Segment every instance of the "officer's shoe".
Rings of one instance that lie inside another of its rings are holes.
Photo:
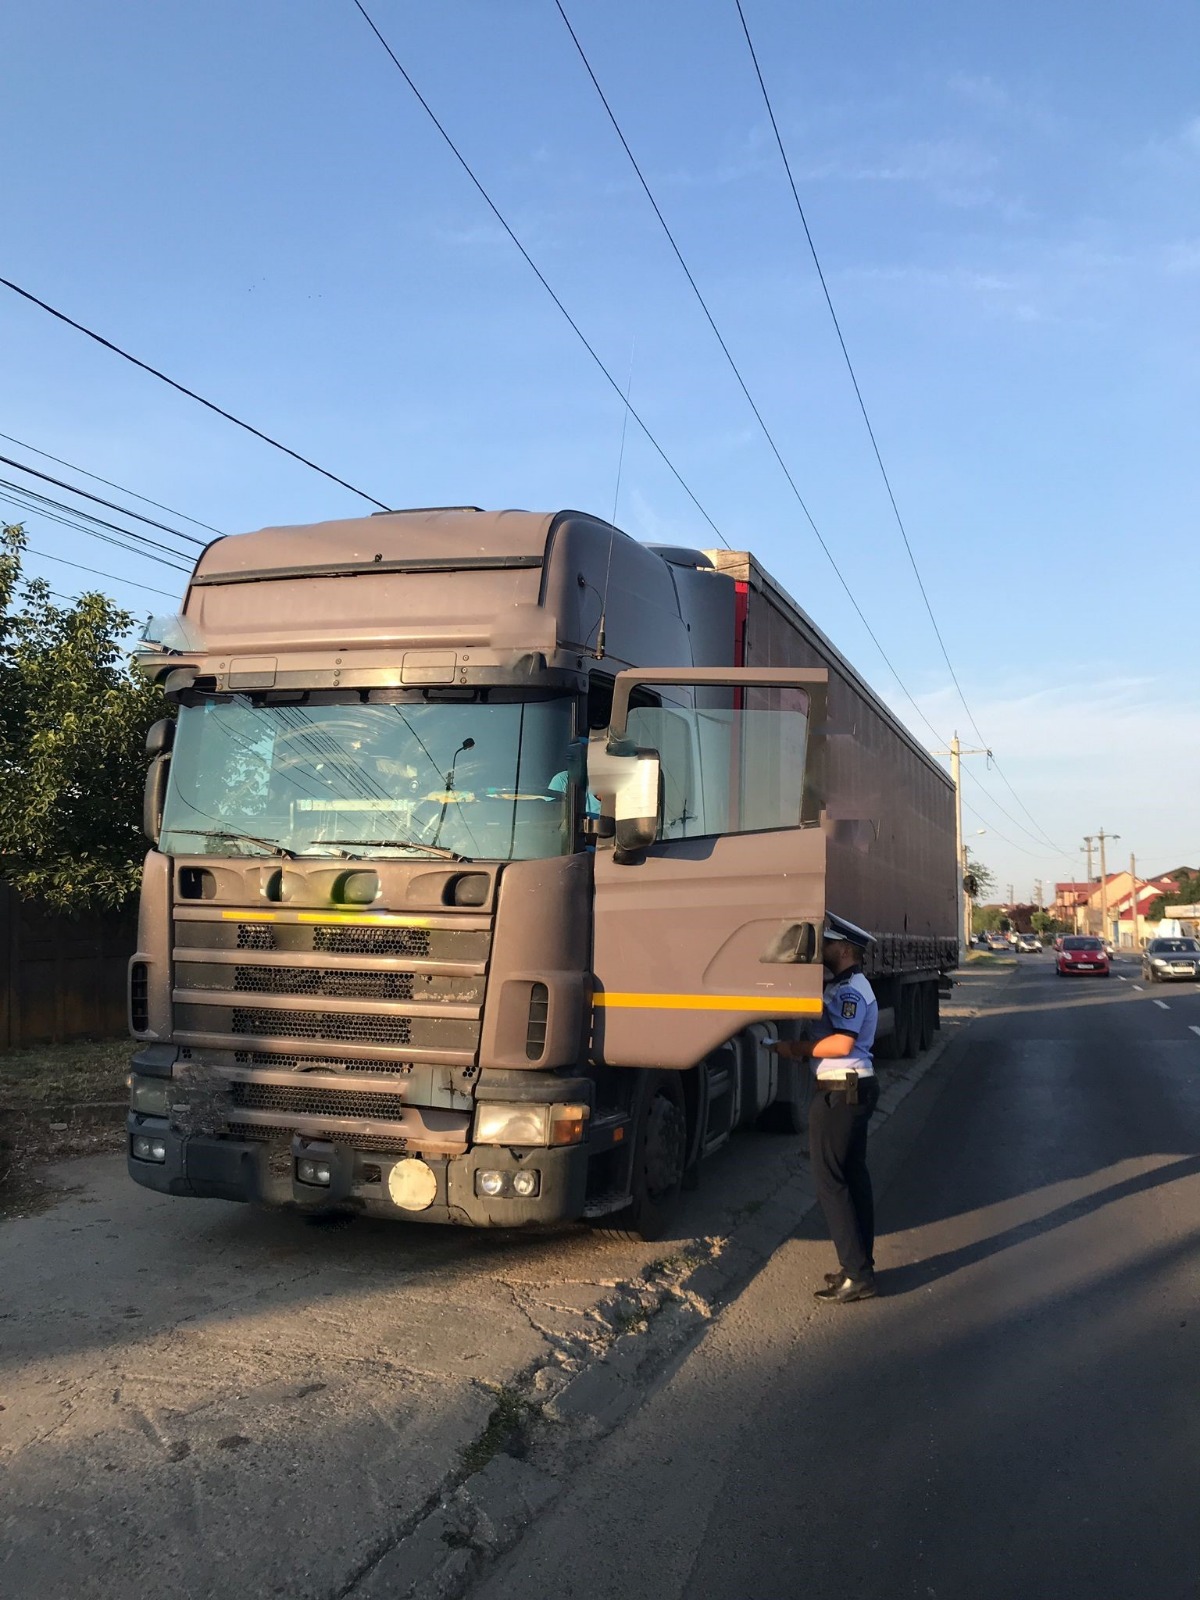
[[[844,1270],[840,1269],[833,1272],[828,1272],[824,1274],[824,1280],[827,1285],[833,1286],[841,1283],[847,1276]],[[874,1269],[874,1264],[872,1261],[868,1275],[873,1277]]]
[[[878,1292],[873,1274],[857,1280],[848,1276],[839,1275],[834,1282],[829,1283],[826,1288],[815,1291],[815,1298],[828,1303],[847,1304],[875,1297]]]

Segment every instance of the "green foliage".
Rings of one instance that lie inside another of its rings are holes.
[[[1165,916],[1165,908],[1168,904],[1177,905],[1188,905],[1200,903],[1200,874],[1192,876],[1183,873],[1177,880],[1175,889],[1166,894],[1156,897],[1150,904],[1145,914],[1148,921],[1157,922]]]
[[[985,900],[995,887],[995,875],[984,864],[964,850],[967,871],[964,876],[969,876],[973,881],[973,887],[968,890],[973,900],[977,902]]]
[[[1066,930],[1066,925],[1061,923],[1049,913],[1045,911],[1038,910],[1031,913],[1031,923],[1034,930],[1043,939],[1051,938],[1058,933]]]
[[[97,591],[63,606],[55,604],[45,581],[22,579],[23,527],[7,526],[0,535],[0,874],[21,893],[67,911],[119,906],[135,893],[146,843],[141,831],[141,800],[146,764],[144,743],[147,727],[169,710],[159,690],[134,675],[121,646],[135,619]]]
[[[1008,926],[1008,920],[999,906],[977,906],[972,906],[972,934],[976,936],[983,932],[994,932],[1005,931]]]

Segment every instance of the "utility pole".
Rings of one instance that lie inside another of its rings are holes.
[[[1043,880],[1039,879],[1034,879],[1034,898],[1036,905],[1039,910],[1043,909]]]
[[[948,749],[930,752],[937,756],[950,756],[951,776],[955,792],[956,854],[958,869],[958,909],[957,916],[960,959],[964,959],[971,937],[971,898],[967,891],[965,882],[968,872],[967,859],[963,841],[961,785],[961,756],[966,755],[991,755],[990,749],[963,750],[956,731]]]
[[[1101,882],[1101,924],[1102,936],[1106,941],[1109,937],[1108,920],[1107,885],[1105,844],[1107,840],[1117,841],[1121,836],[1113,834],[1107,836],[1102,828],[1097,835],[1099,845]]]
[[[1090,906],[1090,895],[1092,891],[1093,875],[1093,854],[1095,843],[1095,836],[1084,836],[1084,845],[1080,848],[1086,852],[1087,858],[1087,872],[1086,877],[1088,894],[1084,909],[1084,925],[1083,932],[1091,933]]]
[[[1131,948],[1136,952],[1138,945],[1138,886],[1136,874],[1136,857],[1131,852],[1130,861],[1131,893],[1131,924],[1132,928],[1131,941]]]

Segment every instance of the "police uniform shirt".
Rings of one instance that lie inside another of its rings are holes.
[[[849,1070],[856,1071],[860,1077],[874,1076],[872,1053],[877,1029],[878,1007],[872,988],[862,972],[856,969],[831,980],[824,990],[822,1016],[814,1037],[821,1038],[840,1033],[852,1035],[853,1043],[849,1056],[834,1058],[812,1058],[817,1080],[840,1078]]]

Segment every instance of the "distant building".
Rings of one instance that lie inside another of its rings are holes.
[[[1128,871],[1108,874],[1103,899],[1099,882],[1094,886],[1088,902],[1088,914],[1091,928],[1104,934],[1121,948],[1138,949],[1144,940],[1153,936],[1157,924],[1148,922],[1147,915],[1150,905],[1161,896],[1170,899],[1178,881],[1192,874],[1193,868],[1181,867],[1164,874],[1144,878],[1138,873],[1135,896],[1133,879]],[[1101,930],[1101,919],[1106,904],[1108,926]]]

